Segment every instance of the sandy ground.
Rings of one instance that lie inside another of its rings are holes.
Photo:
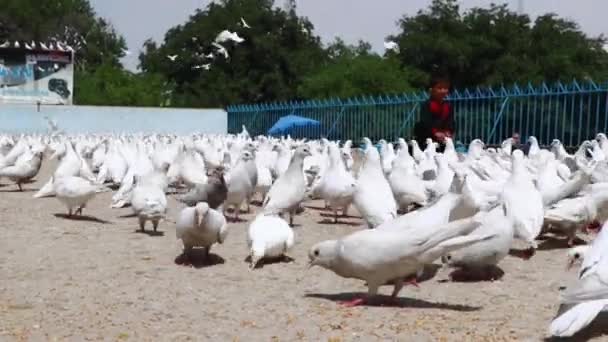
[[[336,301],[349,299],[367,290],[362,281],[343,279],[322,268],[306,269],[308,248],[318,241],[342,236],[358,229],[361,222],[358,218],[342,219],[350,224],[332,225],[317,202],[310,203],[310,208],[296,219],[296,245],[291,253],[296,262],[267,264],[253,272],[248,270],[246,239],[247,222],[231,224],[227,242],[212,249],[212,264],[196,268],[178,266],[173,261],[181,252],[181,243],[175,239],[174,223],[162,222],[159,236],[137,233],[137,219],[130,216],[131,208],[109,209],[111,193],[102,193],[91,201],[82,220],[64,219],[65,208],[54,198],[32,199],[34,192],[48,179],[53,165],[45,163],[36,183],[26,185],[27,192],[14,192],[16,185],[0,186],[0,280],[0,341],[81,341],[85,340],[128,341],[394,341],[484,341],[488,340],[535,341],[545,338],[548,325],[558,309],[558,288],[575,278],[575,271],[566,272],[564,243],[549,241],[541,244],[541,249],[529,262],[510,256],[500,265],[506,274],[500,281],[464,282],[447,282],[449,270],[443,269],[419,288],[408,286],[401,291],[398,305],[343,308]],[[576,338],[600,340],[608,331],[605,319],[599,319]],[[175,218],[181,206],[171,197],[170,220]],[[385,286],[380,291],[388,296],[393,287]],[[251,214],[241,217],[251,220]]]

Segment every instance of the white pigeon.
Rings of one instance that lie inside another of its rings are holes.
[[[408,212],[411,205],[415,205],[422,206],[426,205],[428,198],[428,194],[424,182],[417,176],[415,168],[415,161],[409,154],[407,150],[407,146],[401,148],[399,154],[393,161],[392,171],[388,178],[391,189],[395,199],[401,212]]]
[[[224,30],[218,34],[214,42],[217,43],[223,43],[230,40],[236,43],[241,43],[245,40],[243,38],[239,36],[236,32],[231,32],[227,30]]]
[[[225,210],[232,206],[234,210],[235,220],[238,220],[240,212],[243,202],[246,202],[255,191],[255,185],[249,172],[250,164],[253,164],[257,171],[253,154],[249,151],[244,150],[241,154],[241,157],[233,169],[232,168],[226,177],[227,188],[228,190],[224,208]]]
[[[217,49],[217,53],[222,54],[226,60],[227,59],[229,58],[229,55],[226,49],[221,45],[215,42],[212,42],[212,45]]]
[[[533,254],[537,248],[536,237],[541,233],[544,217],[544,209],[542,195],[535,186],[526,168],[524,156],[521,150],[515,150],[512,154],[512,172],[511,176],[505,185],[502,195],[505,205],[507,216],[512,217],[514,227],[515,237],[526,241],[530,247],[529,252]]]
[[[591,248],[585,252],[584,259],[579,274],[579,278],[575,284],[567,288],[561,296],[561,304],[571,306],[565,312],[551,322],[549,331],[552,336],[565,337],[573,336],[576,333],[591,323],[595,318],[608,304],[608,224],[604,224],[598,235],[593,242]]]
[[[250,250],[250,269],[255,268],[258,263],[265,258],[287,257],[286,253],[294,246],[295,239],[293,230],[285,220],[279,217],[260,214],[251,223],[248,230],[247,240],[247,244]]]
[[[482,220],[482,225],[470,234],[484,235],[492,233],[496,235],[492,238],[461,249],[447,254],[442,257],[442,261],[450,266],[462,268],[466,273],[477,271],[481,271],[490,276],[492,272],[491,267],[496,265],[507,256],[512,245],[513,241],[513,226],[509,218],[504,214],[504,210],[501,206],[497,206],[488,213]]]
[[[249,28],[247,29],[251,28],[245,20],[245,19],[241,17],[240,19],[241,23],[244,28]]]
[[[384,47],[386,50],[390,50],[394,51],[398,53],[399,51],[399,47],[397,43],[393,41],[385,41],[384,43]]]
[[[297,148],[285,173],[277,179],[270,189],[264,202],[264,213],[268,215],[289,213],[290,217],[290,225],[293,225],[293,218],[299,206],[304,200],[306,196],[306,188],[305,177],[303,169],[305,158],[312,155],[308,146],[304,145]]]
[[[380,157],[376,148],[371,145],[371,141],[367,138],[363,138],[366,144],[365,156],[365,160],[358,176],[356,189],[353,202],[356,207],[370,228],[373,228],[387,221],[397,217],[397,205],[390,186],[384,175],[381,165]]]
[[[36,198],[40,198],[55,195],[55,190],[54,181],[62,177],[79,176],[82,166],[82,162],[74,150],[71,142],[67,140],[58,146],[61,148],[54,154],[59,154],[63,155],[59,164],[53,175],[49,180],[33,197]],[[50,159],[54,159],[52,155]]]
[[[14,165],[8,166],[0,169],[0,177],[6,177],[10,180],[16,183],[20,191],[23,191],[22,184],[29,181],[37,175],[42,165],[43,151],[39,150],[33,151],[29,150],[17,159]]]
[[[0,48],[8,48],[10,46],[10,42],[9,41],[5,41],[4,43],[0,45]]]
[[[353,200],[354,193],[356,189],[356,182],[352,174],[347,171],[342,159],[341,152],[336,144],[329,144],[329,154],[330,166],[324,173],[316,190],[320,197],[326,201],[332,209],[334,213],[334,223],[338,223],[338,210],[342,210],[343,215],[347,215],[347,210]]]
[[[49,50],[48,46],[45,44],[41,42],[40,41],[40,45],[43,50]]]
[[[138,216],[139,226],[142,232],[145,231],[145,225],[147,221],[152,221],[154,231],[156,233],[160,220],[164,219],[167,212],[167,199],[163,188],[153,181],[146,182],[146,177],[137,176],[137,185],[133,190],[131,196],[131,206],[134,214]]]
[[[585,257],[591,248],[591,245],[579,245],[581,246],[576,246],[569,249],[567,253],[567,270],[571,269],[574,265],[581,265],[584,261]]]
[[[178,57],[178,55],[167,55],[167,57],[171,62],[175,62]]]
[[[183,255],[183,264],[191,264],[191,252],[194,247],[200,247],[204,248],[205,255],[208,257],[212,245],[216,243],[222,244],[226,239],[228,232],[227,222],[223,214],[220,212],[210,208],[206,202],[200,202],[194,207],[186,207],[180,213],[176,223],[176,238],[182,240],[184,247]]]
[[[17,41],[15,41],[14,46],[16,48],[20,48],[20,43]]]
[[[201,65],[196,65],[191,68],[195,69],[201,69],[210,70],[211,64],[203,64]]]
[[[363,304],[377,294],[379,287],[394,279],[394,288],[391,298],[395,298],[403,286],[403,279],[417,273],[421,267],[452,251],[465,247],[492,237],[494,235],[477,235],[463,236],[470,233],[481,224],[478,216],[452,222],[438,229],[413,229],[408,231],[371,229],[358,231],[338,240],[328,240],[315,244],[309,251],[310,266],[320,266],[330,270],[342,277],[359,279],[367,281],[368,291],[367,297],[357,299],[344,304],[351,306]]]
[[[75,176],[67,176],[53,179],[54,194],[55,193],[57,199],[67,207],[69,216],[71,217],[73,213],[77,215],[82,215],[82,212],[86,205],[96,194],[98,190],[98,186],[92,182],[83,178]],[[73,212],[74,208],[77,211]]]

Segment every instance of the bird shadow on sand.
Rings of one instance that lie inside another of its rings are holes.
[[[330,208],[326,208],[322,206],[316,206],[308,205],[304,205],[304,208],[307,209],[321,211],[331,211],[331,209]]]
[[[401,297],[391,300],[391,296],[382,295],[378,295],[368,302],[362,304],[362,306],[393,307],[404,308],[437,309],[450,310],[454,311],[467,312],[479,311],[482,307],[478,307],[466,305],[442,303],[430,302],[423,300],[411,298]],[[352,293],[327,294],[310,293],[305,295],[306,298],[316,298],[323,299],[335,302],[346,302],[361,298],[367,294],[363,293]]]
[[[247,221],[248,220],[238,217],[240,218],[236,218],[232,216],[225,216],[228,223],[242,223]]]
[[[549,237],[539,244],[538,249],[545,251],[559,249],[567,249],[572,247],[568,245],[568,238],[560,238],[551,236],[553,237]],[[574,246],[582,245],[586,245],[587,243],[586,241],[577,237],[573,242]]]
[[[502,279],[504,277],[505,273],[500,267],[496,266],[489,266],[483,269],[473,269],[469,270],[461,269],[455,269],[449,274],[450,280],[443,280],[439,282],[458,282],[462,283],[475,282],[479,282],[494,281]]]
[[[21,193],[19,192],[26,193],[36,192],[40,189],[28,188],[24,188],[21,190],[20,191],[18,187],[13,188],[15,189],[4,190],[0,190],[0,193]],[[5,187],[7,186],[9,185],[5,185]]]
[[[536,252],[530,249],[517,249],[511,248],[508,253],[510,256],[521,259],[526,260],[530,260],[534,255],[535,253]]]
[[[103,224],[112,224],[112,222],[110,221],[106,221],[92,216],[84,215],[74,215],[70,216],[66,214],[63,214],[57,213],[53,215],[58,218],[61,218],[74,221],[80,221],[93,222]]]
[[[336,222],[332,219],[323,219],[317,222],[318,224],[337,225],[343,225],[347,226],[356,227],[362,226],[362,223],[358,222],[351,222],[343,220],[338,219],[338,222]]]
[[[586,341],[600,337],[608,336],[608,312],[601,312],[594,320],[592,323],[571,337],[566,337],[562,338],[558,337],[548,337],[543,340],[547,342],[570,341],[575,342],[582,341]],[[562,305],[559,309],[557,314],[554,319],[571,307]]]
[[[165,233],[164,231],[144,230],[138,229],[134,231],[135,233],[144,234],[153,237],[161,237],[165,235]]]
[[[340,215],[337,217],[341,218],[358,219],[363,219],[359,216],[351,215]],[[321,212],[319,215],[323,217],[330,218],[334,219],[332,218],[334,217],[333,212],[331,213],[327,213]]]
[[[134,213],[129,213],[131,214],[127,214],[119,216],[117,217],[119,218],[134,218],[138,216],[138,215]]]
[[[178,265],[187,266],[191,266],[198,269],[202,268],[209,267],[225,263],[225,259],[218,255],[213,253],[206,255],[204,249],[200,248],[196,248],[191,250],[188,256],[183,253],[179,255],[175,258],[175,263]]]
[[[268,258],[266,257],[260,260],[255,267],[255,269],[259,269],[262,268],[267,265],[278,264],[283,263],[287,263],[287,264],[296,262],[295,261],[295,259],[289,256],[285,255],[283,256]],[[244,260],[244,262],[249,263],[251,262],[251,256],[247,256]]]

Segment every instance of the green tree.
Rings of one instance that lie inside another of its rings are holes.
[[[0,41],[11,40],[45,42],[64,42],[76,49],[76,63],[80,70],[87,69],[92,69],[104,63],[120,66],[119,58],[124,57],[125,41],[106,20],[97,17],[88,0],[3,0],[0,9]]]
[[[274,7],[272,0],[223,0],[210,4],[206,9],[197,11],[185,24],[174,27],[166,33],[164,41],[159,47],[152,40],[145,43],[140,59],[142,71],[161,74],[175,86],[172,99],[173,103],[178,106],[225,106],[229,104],[249,102],[263,102],[293,99],[297,95],[296,90],[304,77],[326,59],[319,38],[311,33],[312,25],[307,19],[297,17],[293,11],[289,13]],[[222,44],[230,55],[228,60],[217,54],[215,48],[211,44],[219,33],[224,30],[236,32],[246,40],[239,44],[228,42]],[[252,28],[244,28],[240,21],[242,16]],[[175,62],[168,59],[168,55],[177,55]],[[212,52],[216,56],[212,59],[205,58]],[[210,63],[210,70],[199,67]]]
[[[603,37],[589,39],[574,22],[559,18],[553,14],[542,15],[532,22],[528,16],[515,13],[509,10],[506,5],[491,5],[487,8],[475,8],[465,13],[461,12],[457,0],[434,0],[428,9],[420,11],[414,16],[404,16],[399,22],[401,32],[397,35],[389,38],[397,41],[400,47],[399,58],[403,66],[413,67],[425,73],[427,77],[435,73],[447,73],[453,80],[454,85],[458,87],[466,87],[516,82],[569,80],[573,78],[600,78],[608,75],[608,55],[601,47],[605,41]],[[426,85],[422,83],[415,85],[421,87]]]
[[[357,45],[347,45],[342,40],[338,39],[326,49],[331,60],[303,79],[298,89],[299,97],[304,98],[324,98],[337,97],[346,98],[364,95],[376,95],[390,93],[401,93],[412,90],[410,81],[415,73],[400,67],[398,61],[394,59],[386,59],[372,52],[369,44],[362,41]]]
[[[76,87],[75,92],[75,98],[76,104],[87,105],[128,106],[159,106],[163,105],[167,98],[168,90],[162,76],[149,73],[134,74],[125,70],[118,68],[111,64],[102,64],[93,71],[85,71],[77,73],[75,83]]]

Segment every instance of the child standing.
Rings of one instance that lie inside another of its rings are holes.
[[[431,138],[434,142],[439,143],[439,147],[437,151],[442,152],[445,148],[445,140],[447,137],[454,138],[455,124],[453,109],[450,103],[444,100],[448,95],[451,84],[448,79],[443,77],[434,77],[431,83],[430,92],[430,99],[422,104],[420,121],[414,126],[414,135],[420,147],[424,149],[426,145],[426,139]]]

